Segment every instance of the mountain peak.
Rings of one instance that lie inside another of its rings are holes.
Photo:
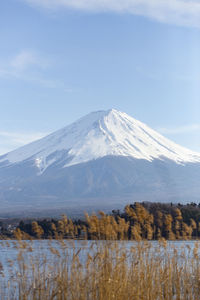
[[[45,137],[37,141],[22,147],[5,155],[0,158],[0,163],[8,164],[18,163],[25,160],[33,161],[40,173],[44,172],[46,168],[59,161],[62,161],[62,167],[66,167],[77,164],[84,163],[89,161],[107,156],[122,156],[151,161],[155,159],[166,159],[175,161],[176,163],[183,164],[187,162],[200,162],[200,154],[193,152],[174,143],[164,137],[141,122],[133,118],[127,114],[114,109],[110,109],[105,111],[98,111],[88,114],[72,124]]]

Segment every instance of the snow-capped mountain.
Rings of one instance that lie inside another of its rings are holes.
[[[11,203],[13,207],[20,205],[29,208],[37,206],[43,208],[46,204],[49,209],[57,206],[57,208],[79,205],[96,207],[105,200],[104,206],[111,206],[117,203],[124,203],[131,200],[182,201],[197,201],[200,190],[198,183],[200,176],[200,154],[182,147],[167,139],[141,122],[122,112],[113,109],[106,111],[100,111],[91,113],[74,123],[43,138],[0,157],[0,200],[5,208]]]
[[[195,153],[172,142],[148,127],[143,123],[131,117],[125,113],[112,109],[113,110],[93,112],[74,123],[60,130],[55,132],[40,140],[27,145],[9,153],[0,158],[0,163],[4,162],[8,165],[21,162],[27,160],[33,160],[35,165],[40,171],[44,172],[46,168],[53,164],[62,157],[63,161],[67,160],[63,167],[67,167],[73,165],[83,163],[110,155],[117,156],[132,157],[138,159],[144,159],[150,161],[154,159],[162,159],[166,158],[174,161],[178,163],[195,162],[200,162],[200,153]]]

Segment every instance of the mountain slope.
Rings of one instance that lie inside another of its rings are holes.
[[[156,158],[165,158],[173,160],[178,163],[193,162],[200,162],[200,155],[178,145],[165,138],[141,122],[125,114],[113,109],[108,111],[100,111],[92,113],[82,118],[76,122],[39,140],[9,153],[0,158],[0,164],[8,165],[14,163],[18,163],[27,160],[34,160],[34,164],[39,170],[43,171],[49,166],[62,158],[66,162],[65,167],[103,157],[108,155],[121,156],[128,156],[140,159],[145,159],[151,161]]]
[[[6,211],[11,207],[15,210],[30,209],[44,209],[46,205],[49,209],[73,207],[90,207],[94,209],[101,206],[115,208],[114,204],[123,206],[126,202],[143,200],[170,201],[197,201],[200,193],[199,183],[200,177],[200,154],[193,152],[170,141],[141,122],[121,112],[113,110],[92,113],[80,119],[76,122],[43,138],[0,157],[0,198],[2,209]]]

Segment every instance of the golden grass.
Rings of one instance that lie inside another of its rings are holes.
[[[1,266],[0,271],[2,277],[1,292],[0,300],[14,300],[49,300],[53,299],[64,300],[157,300],[165,299],[170,300],[200,299],[200,268],[199,245],[197,242],[194,248],[190,249],[190,246],[183,246],[181,250],[171,246],[165,241],[157,243],[145,242],[129,242],[105,241],[89,242],[85,241],[79,242],[62,240],[58,241],[49,241],[48,246],[48,250],[39,250],[34,243],[30,241],[26,242],[22,241],[13,242],[18,251],[17,262],[10,261],[9,275],[3,279],[4,266]],[[11,242],[7,243],[6,247],[10,246]],[[6,286],[4,286],[3,280],[6,280]],[[43,242],[37,241],[42,244]]]

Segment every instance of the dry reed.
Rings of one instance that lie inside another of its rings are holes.
[[[197,242],[193,248],[189,246],[184,246],[180,249],[164,241],[155,243],[147,242],[95,241],[97,242],[59,240],[61,241],[49,241],[47,249],[40,249],[36,247],[34,242],[28,241],[29,242],[20,241],[14,242],[14,246],[18,250],[17,261],[9,261],[9,270],[8,275],[4,274],[4,266],[0,264],[1,288],[1,300],[50,300],[52,299],[63,300],[160,300],[164,299],[169,300],[200,299],[200,267],[199,246]],[[7,242],[6,247],[13,247],[13,244]],[[43,243],[42,241],[38,241],[38,245]]]

